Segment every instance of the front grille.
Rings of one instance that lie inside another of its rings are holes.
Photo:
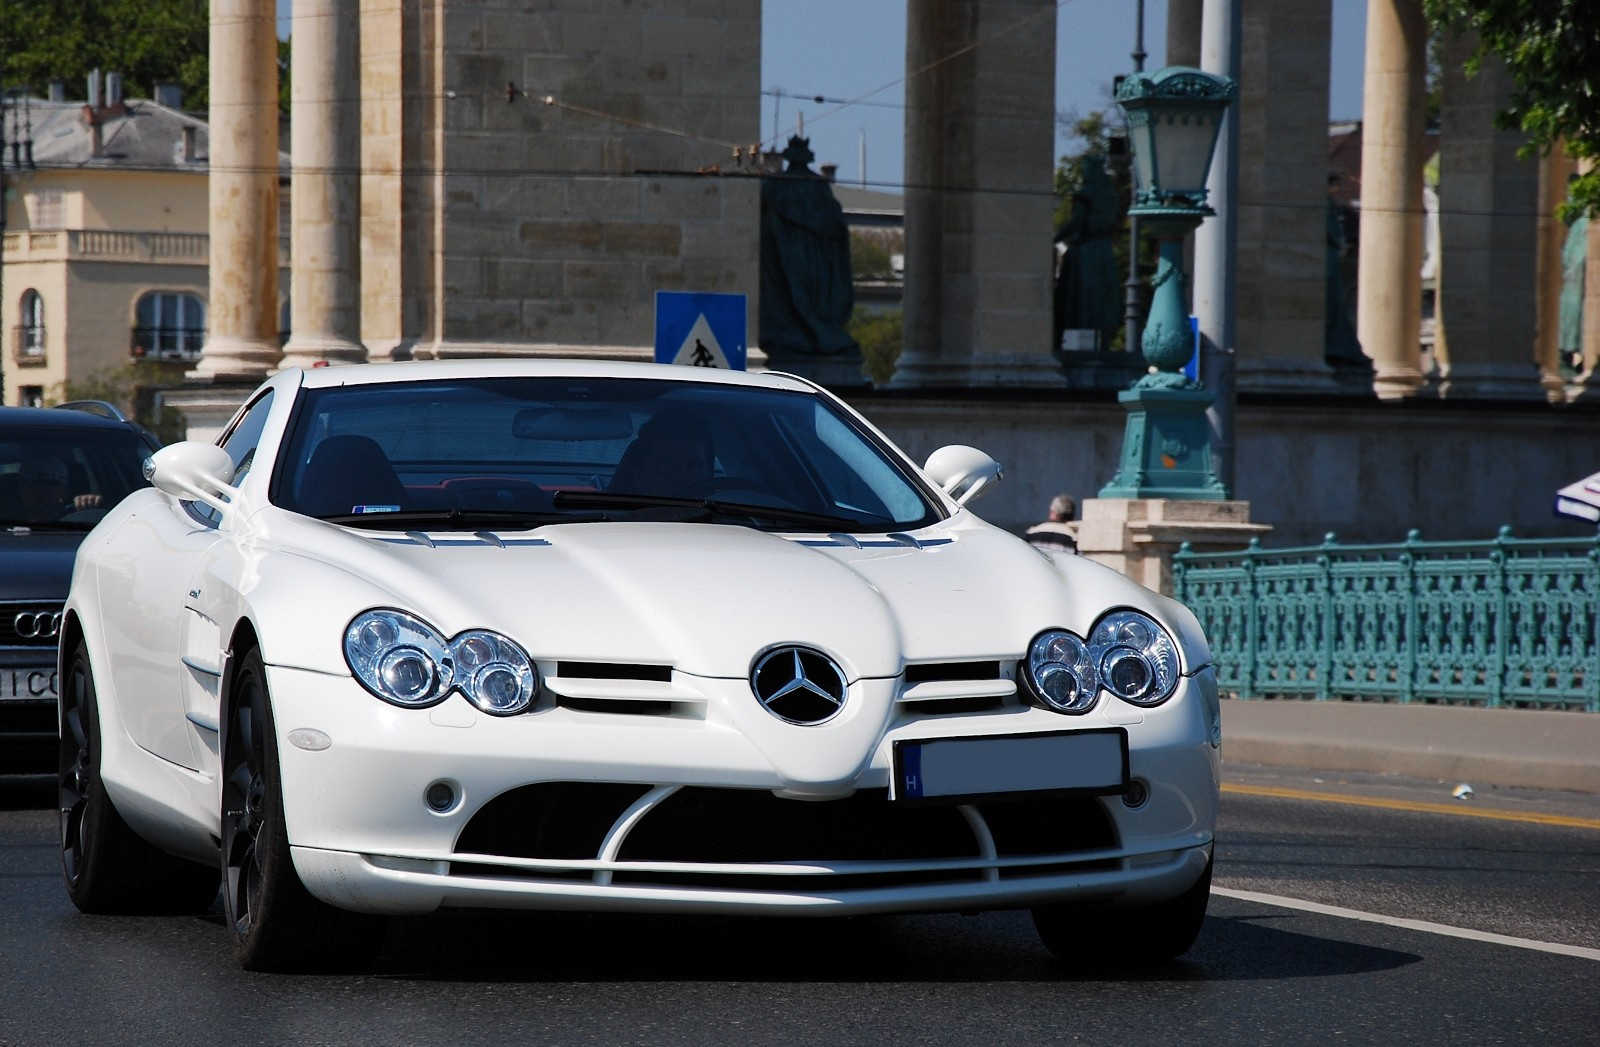
[[[788,800],[767,791],[684,787],[664,799],[635,824],[623,840],[610,882],[749,890],[848,889],[936,882],[968,882],[981,878],[981,848],[972,826],[957,807],[897,805],[889,801],[885,790],[863,790],[847,798],[828,801]],[[483,855],[488,860],[454,865],[457,875],[588,880],[589,870],[532,870],[494,864],[494,856],[538,860],[585,860],[597,858],[604,839],[625,811],[649,791],[645,785],[559,782],[525,786],[498,796],[474,816],[456,843],[455,853]],[[1108,815],[1096,798],[1049,798],[978,805],[1000,858],[1061,857],[1051,868],[1115,867],[1117,862],[1074,863],[1073,854],[1116,848],[1116,833]],[[627,863],[713,864],[723,866],[851,862],[948,863],[944,868],[879,869],[782,876],[759,871],[627,869]],[[1038,867],[1002,872],[1007,878],[1038,874]]]
[[[58,634],[62,605],[58,602],[30,601],[25,603],[17,602],[0,604],[0,646],[51,649],[58,646]]]

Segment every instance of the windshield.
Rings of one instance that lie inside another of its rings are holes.
[[[854,420],[814,394],[711,384],[616,378],[494,378],[331,387],[304,391],[270,495],[276,504],[307,515],[370,527],[478,529],[583,520],[699,520],[738,523],[775,530],[898,531],[939,520],[942,512],[911,475]]]
[[[87,530],[132,490],[145,485],[141,468],[149,450],[132,431],[53,425],[21,426],[0,426],[0,527],[26,526],[35,529]]]

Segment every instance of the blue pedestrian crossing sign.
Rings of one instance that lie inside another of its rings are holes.
[[[746,370],[747,295],[737,294],[657,291],[655,305],[655,362],[660,363],[742,370]]]

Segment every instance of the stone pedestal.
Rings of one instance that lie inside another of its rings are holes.
[[[1215,399],[1209,391],[1199,388],[1150,388],[1138,385],[1119,394],[1118,398],[1128,412],[1123,443],[1122,460],[1116,475],[1099,493],[1103,499],[1179,499],[1224,501],[1228,494],[1213,470],[1207,410]]]
[[[189,440],[214,441],[252,392],[259,386],[255,383],[226,381],[207,383],[195,381],[182,387],[165,389],[158,393],[158,404],[161,409],[170,408],[176,409],[182,417],[185,429],[183,438]]]
[[[1073,523],[1079,553],[1122,573],[1148,588],[1171,596],[1172,590],[1171,557],[1185,541],[1198,551],[1244,548],[1251,538],[1264,537],[1271,529],[1270,525],[1249,522],[1250,502],[1155,499],[1094,498],[1081,503],[1082,519]]]

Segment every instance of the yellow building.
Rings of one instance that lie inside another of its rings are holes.
[[[8,98],[4,123],[4,237],[0,292],[5,340],[0,385],[5,405],[59,402],[66,382],[81,383],[141,360],[197,361],[207,330],[208,262],[208,128],[204,121],[180,110],[177,97],[163,96],[169,104],[121,98],[115,77],[107,76],[106,90],[90,102],[66,101],[58,84],[50,100]],[[287,245],[280,247],[280,265],[287,264]]]

